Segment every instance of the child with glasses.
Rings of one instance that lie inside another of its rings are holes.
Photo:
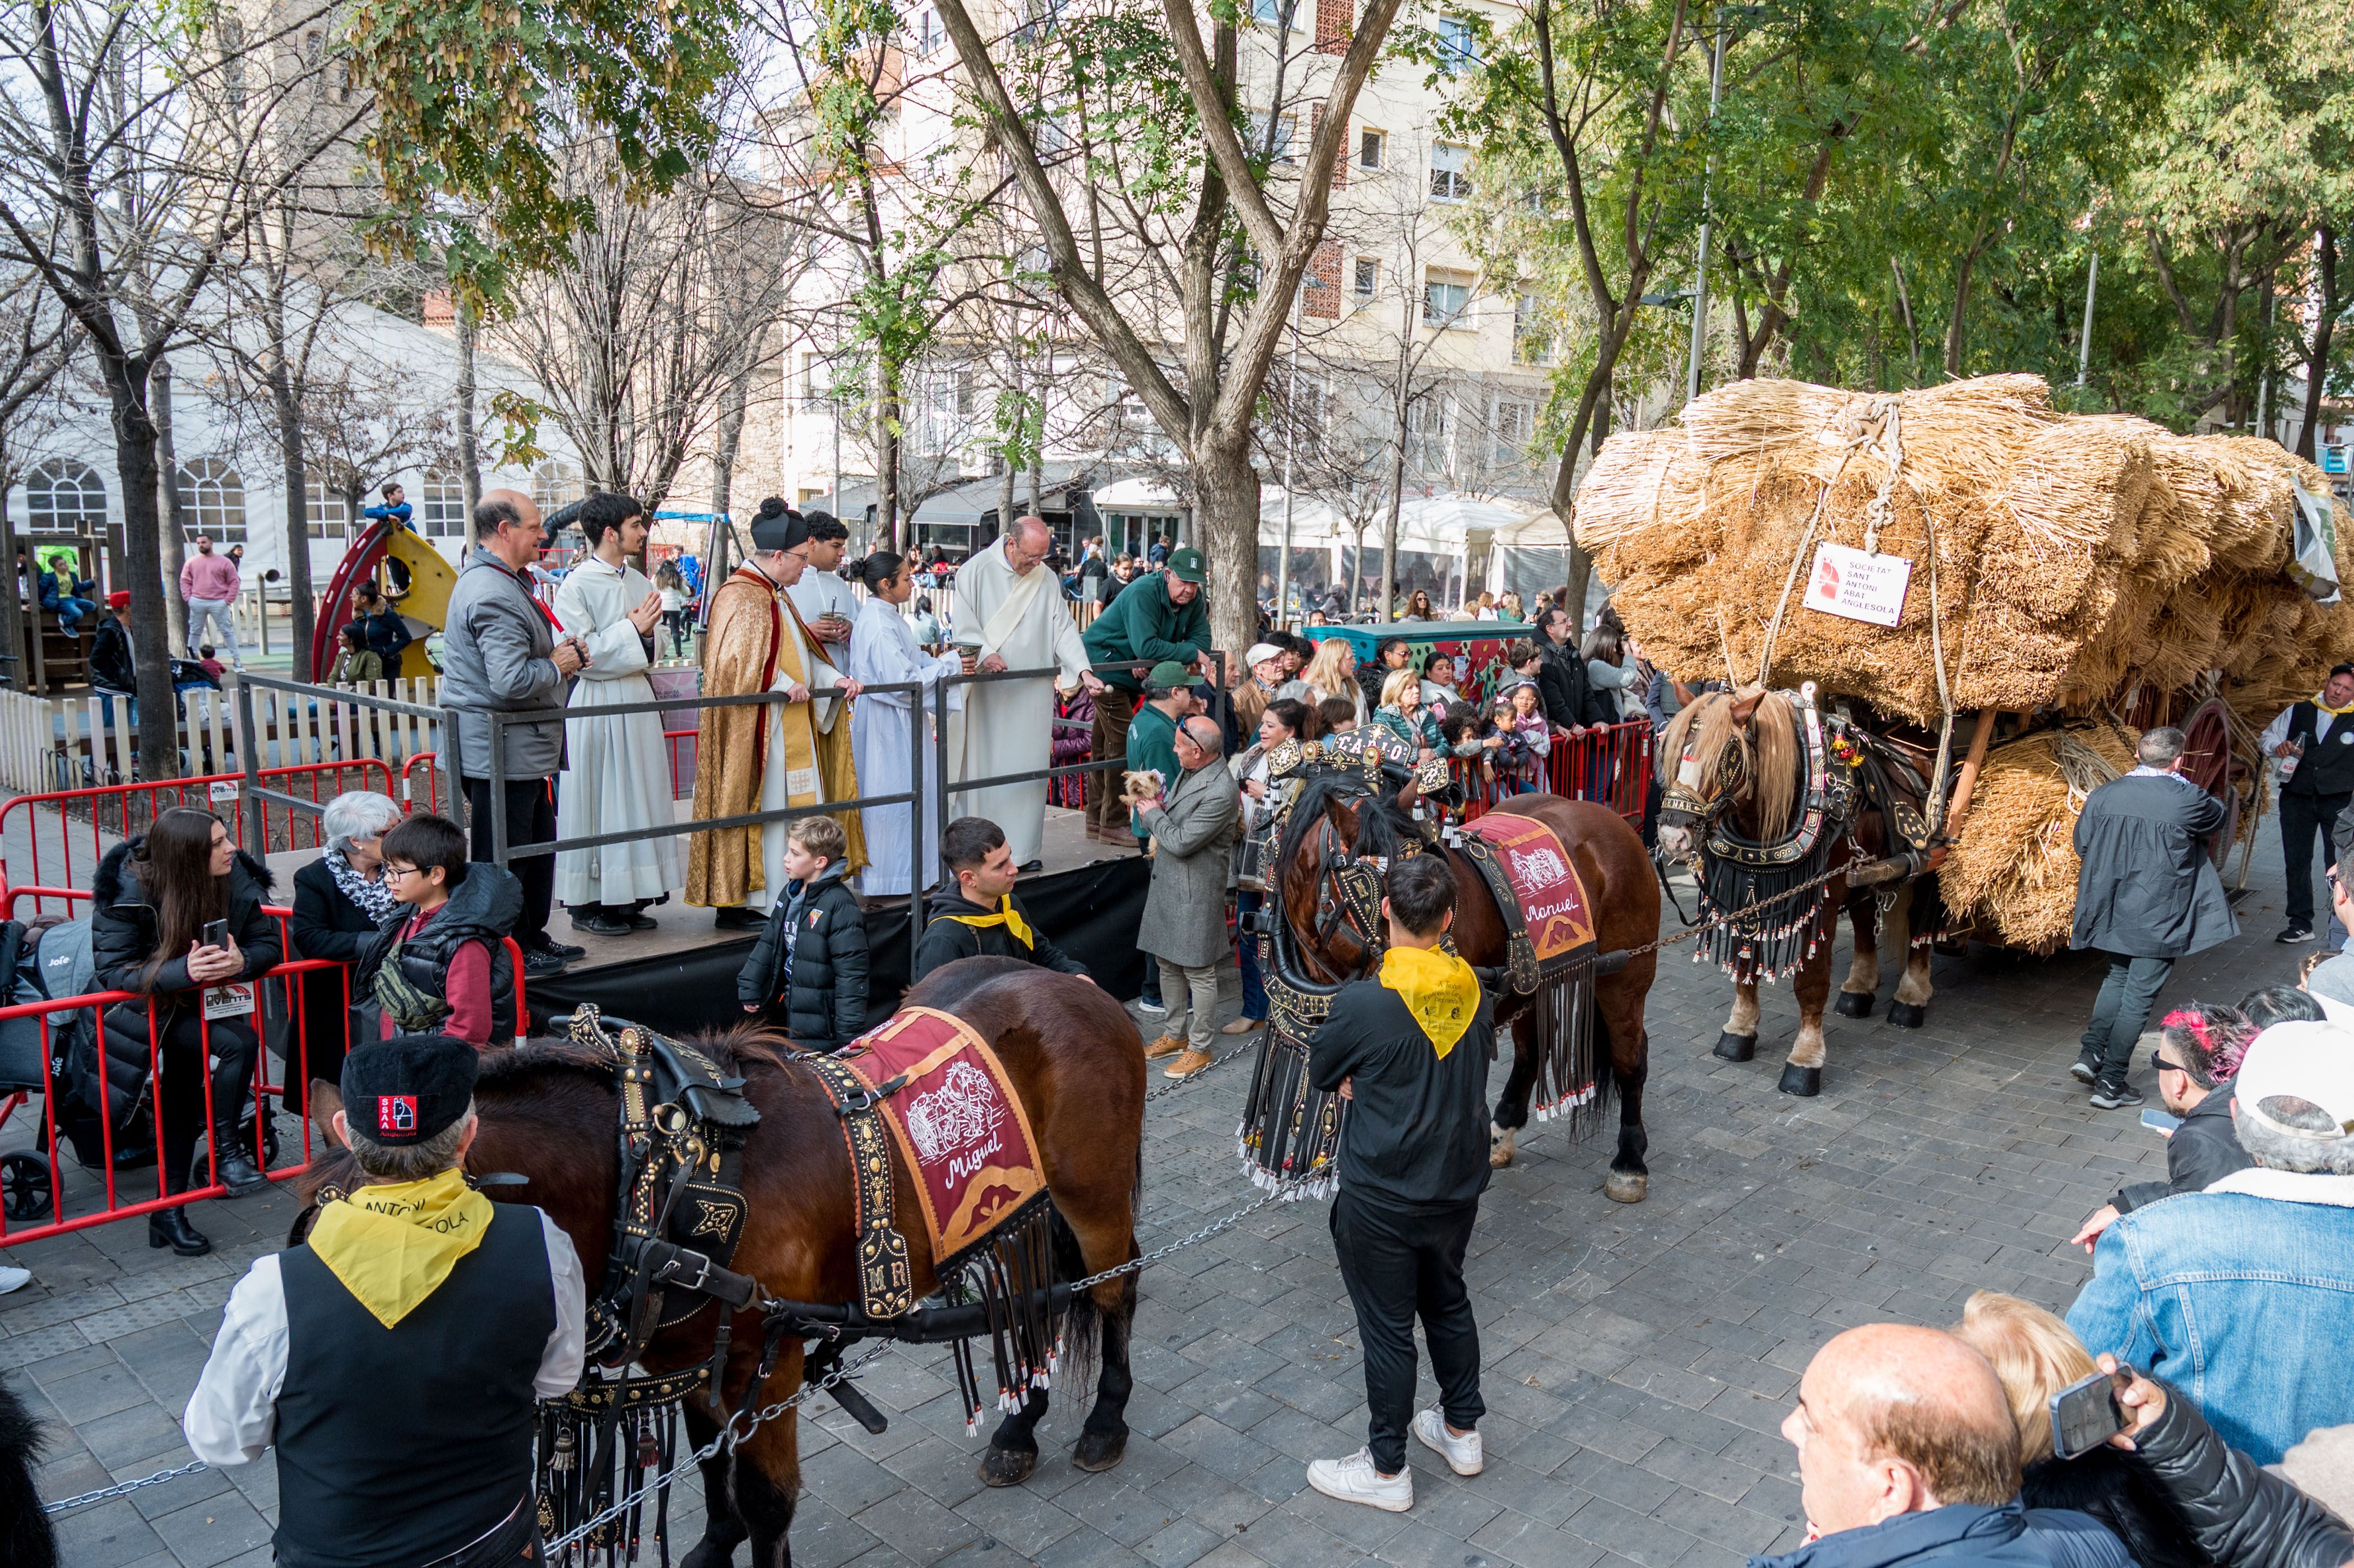
[[[363,1037],[389,1038],[398,1034],[440,1033],[463,1039],[479,1048],[512,1044],[518,1031],[514,962],[505,942],[523,909],[523,885],[513,874],[493,864],[468,863],[465,832],[446,817],[419,813],[387,831],[381,841],[382,876],[398,907],[354,965],[354,1004],[379,1013],[374,1031],[363,1030]]]

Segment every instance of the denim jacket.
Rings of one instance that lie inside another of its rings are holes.
[[[1935,1563],[1942,1568],[2134,1568],[2123,1542],[2094,1519],[2069,1510],[2027,1510],[2016,1499],[1999,1507],[1957,1504],[1893,1517],[1881,1523],[1829,1534],[1779,1556],[1751,1556],[1746,1568],[1895,1568]]]
[[[2274,1195],[2310,1190],[2317,1202],[2217,1190],[2171,1196],[2123,1215],[2103,1233],[2094,1253],[2095,1274],[2066,1315],[2069,1325],[2092,1352],[2108,1351],[2168,1381],[2192,1400],[2230,1445],[2269,1465],[2314,1428],[2354,1422],[2354,1382],[2343,1361],[2346,1325],[2354,1319],[2354,1207],[2346,1206],[2354,1179],[2251,1170],[2227,1176],[2218,1187],[2250,1186]]]

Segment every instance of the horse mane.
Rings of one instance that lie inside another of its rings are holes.
[[[1801,747],[1795,705],[1787,694],[1750,685],[1732,694],[1706,694],[1671,718],[1661,742],[1661,758],[1680,759],[1689,746],[1703,779],[1715,780],[1722,790],[1754,802],[1761,838],[1771,841],[1789,832],[1800,796]],[[1755,705],[1746,726],[1736,721],[1735,709],[1745,702]]]
[[[1355,802],[1359,833],[1353,851],[1359,855],[1394,858],[1405,842],[1417,837],[1414,821],[1397,802],[1398,785],[1380,794],[1365,790],[1362,774],[1337,768],[1317,773],[1307,779],[1293,802],[1278,846],[1278,864],[1288,865],[1316,823],[1336,799]]]

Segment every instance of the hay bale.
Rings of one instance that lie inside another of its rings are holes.
[[[2108,724],[2093,724],[2058,731],[2040,731],[1990,751],[1980,775],[1960,837],[1940,872],[1939,890],[1949,909],[1976,925],[1981,937],[2006,946],[2047,953],[2066,944],[2072,926],[2079,861],[2073,849],[2073,832],[2089,785],[2130,770],[2139,736]]]

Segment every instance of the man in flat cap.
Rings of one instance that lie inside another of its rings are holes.
[[[215,1467],[247,1463],[277,1447],[280,1510],[275,1552],[285,1568],[432,1563],[460,1568],[536,1563],[541,1553],[531,1492],[534,1407],[575,1387],[584,1361],[585,1295],[581,1267],[571,1239],[536,1207],[493,1202],[467,1184],[461,1165],[478,1130],[472,1096],[479,1059],[475,1047],[446,1035],[406,1035],[357,1047],[345,1058],[334,1131],[348,1145],[365,1184],[323,1207],[305,1244],[258,1259],[236,1288],[182,1425],[192,1453]]]
[[[703,709],[699,726],[694,816],[699,821],[855,797],[851,731],[841,699],[856,696],[861,683],[840,673],[784,591],[799,581],[810,560],[810,536],[804,518],[774,497],[764,502],[750,528],[753,552],[713,594],[704,652],[702,692],[708,696],[774,692],[779,702]],[[773,897],[789,883],[782,868],[788,821],[697,832],[691,842],[685,902],[716,909],[721,929],[756,929],[763,924]],[[857,812],[836,813],[853,847],[845,863],[861,863]]]

